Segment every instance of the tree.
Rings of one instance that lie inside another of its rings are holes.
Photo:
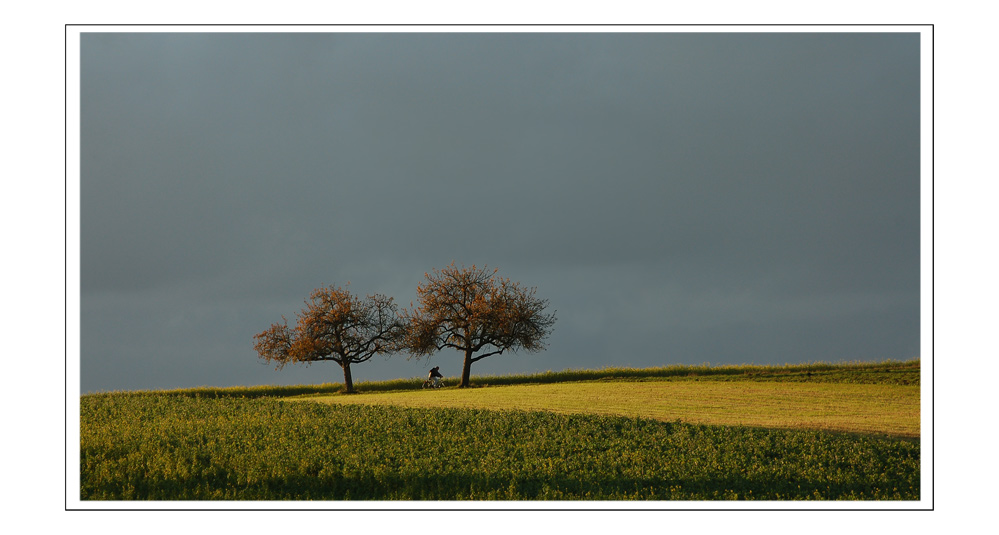
[[[334,361],[343,368],[345,389],[349,393],[354,392],[350,365],[367,361],[374,355],[394,352],[402,341],[403,327],[392,298],[377,294],[368,296],[363,300],[350,294],[346,289],[331,286],[314,290],[302,311],[297,314],[298,322],[293,328],[289,328],[286,319],[281,323],[275,323],[268,329],[254,336],[254,349],[267,362],[276,362],[279,370],[289,363],[310,363],[320,361]]]
[[[430,355],[445,348],[453,348],[464,354],[462,373],[459,387],[468,387],[471,364],[489,356],[522,349],[534,353],[545,348],[544,340],[550,335],[556,318],[554,314],[544,314],[549,302],[535,297],[536,288],[526,289],[508,279],[497,277],[495,269],[491,271],[475,267],[458,269],[453,262],[449,267],[426,274],[426,281],[418,287],[419,307],[412,311],[403,310],[402,319],[406,326],[405,348],[416,358]]]

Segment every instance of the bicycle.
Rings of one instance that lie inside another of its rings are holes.
[[[433,380],[429,379],[429,378],[423,382],[422,387],[423,389],[432,388],[441,388],[446,386],[446,385],[442,378],[435,377]]]

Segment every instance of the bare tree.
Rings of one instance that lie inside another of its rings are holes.
[[[279,370],[289,363],[309,363],[328,360],[336,362],[343,369],[345,389],[348,393],[354,392],[350,365],[367,361],[374,355],[390,353],[396,350],[402,340],[403,330],[393,299],[379,294],[371,295],[363,300],[350,294],[346,289],[331,286],[314,290],[302,311],[297,314],[298,320],[294,328],[289,328],[286,319],[281,323],[275,323],[268,329],[254,336],[254,347],[260,357],[269,363],[276,362]]]
[[[535,352],[545,349],[544,341],[550,334],[556,319],[554,314],[544,314],[549,302],[535,297],[536,288],[527,289],[496,275],[497,270],[457,267],[452,263],[449,267],[426,274],[426,281],[418,287],[419,307],[412,311],[403,310],[402,319],[406,326],[405,348],[417,358],[430,355],[445,348],[452,348],[464,354],[460,387],[469,387],[471,364],[490,356],[523,349],[529,352]]]

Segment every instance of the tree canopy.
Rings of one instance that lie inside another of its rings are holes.
[[[464,354],[460,387],[469,386],[471,364],[486,357],[522,349],[532,353],[545,349],[545,341],[552,331],[555,321],[555,314],[545,314],[549,301],[535,297],[536,288],[524,288],[518,283],[496,276],[497,269],[455,267],[453,263],[448,267],[425,274],[427,280],[418,287],[419,307],[411,311],[403,310],[402,320],[405,324],[405,346],[411,354],[418,358],[430,355],[445,348],[452,348]]]
[[[346,392],[354,392],[350,365],[367,361],[376,354],[392,353],[403,339],[403,327],[392,298],[377,294],[368,296],[364,299],[354,296],[346,289],[330,286],[316,289],[311,293],[304,309],[297,314],[297,324],[290,328],[286,319],[281,323],[274,323],[266,330],[254,336],[254,347],[260,357],[269,363],[275,361],[279,370],[289,363],[307,363],[329,360],[338,363],[343,370]]]

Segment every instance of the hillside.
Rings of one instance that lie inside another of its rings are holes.
[[[715,396],[704,412],[734,411],[744,418],[767,411],[723,396],[718,392],[771,401],[776,406],[800,402],[826,390],[856,396],[858,391],[903,393],[882,398],[887,404],[918,400],[918,385],[906,384],[918,372],[918,363],[885,366],[760,372],[650,375],[626,380],[605,371],[600,379],[547,382],[548,375],[502,379],[517,384],[466,389],[419,390],[419,381],[394,381],[385,391],[353,395],[335,394],[335,386],[265,388],[209,388],[161,392],[119,392],[80,396],[80,496],[82,500],[866,500],[914,500],[920,497],[920,441],[883,432],[834,433],[774,424],[707,425],[693,422],[699,415],[689,408],[664,419],[637,413],[626,416],[596,414],[614,404],[594,398],[594,392],[617,396],[625,412],[657,408],[655,400],[677,402],[687,390],[693,399]],[[538,405],[491,410],[445,405],[461,400],[486,400],[493,406],[516,398]],[[401,395],[423,400],[427,407],[402,407]],[[799,407],[790,421],[808,421]],[[653,397],[639,399],[643,388]]]

